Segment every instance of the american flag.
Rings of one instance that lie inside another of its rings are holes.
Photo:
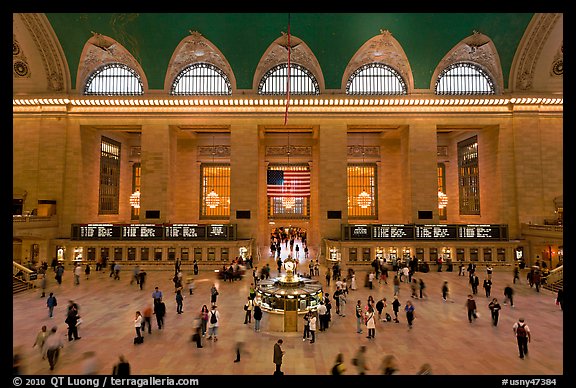
[[[299,170],[267,170],[267,196],[284,197],[302,197],[310,195],[310,171],[305,169]]]

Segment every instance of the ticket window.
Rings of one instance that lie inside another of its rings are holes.
[[[505,248],[497,248],[497,260],[502,262],[506,261],[506,252]]]
[[[96,248],[94,247],[88,247],[87,250],[87,260],[90,261],[95,261],[96,259]]]
[[[107,248],[102,247],[100,251],[100,256],[102,260],[103,263],[106,263],[109,259],[110,258],[109,253],[109,248],[105,247]]]
[[[128,247],[127,250],[127,259],[130,261],[135,261],[136,259],[136,248],[134,247]]]
[[[418,261],[419,262],[424,261],[424,248],[416,248],[415,251],[416,258]]]
[[[349,248],[349,261],[354,262],[358,261],[357,260],[357,248]]]
[[[478,248],[470,248],[470,261],[478,261],[479,257],[478,256]]]
[[[140,251],[141,251],[140,256],[140,260],[144,261],[148,261],[149,259],[149,248],[147,247],[142,247]]]
[[[438,249],[436,248],[430,248],[430,254],[429,261],[433,262],[437,262],[438,258]]]
[[[228,261],[229,259],[229,249],[226,247],[224,247],[220,249],[221,254],[221,260],[224,261]]]
[[[465,252],[464,248],[456,248],[456,260],[459,261],[464,261],[465,257]]]
[[[486,261],[492,261],[492,249],[490,248],[484,248],[483,251],[483,260]]]
[[[117,248],[114,248],[114,261],[120,261],[122,260],[123,252],[123,248],[119,247],[115,247]]]
[[[201,261],[202,259],[202,248],[198,247],[195,247],[194,250],[194,259],[197,261]]]
[[[208,252],[207,259],[210,261],[215,261],[216,259],[216,249],[214,247],[210,247],[209,249],[208,247]]]
[[[168,250],[168,260],[171,261],[175,261],[176,255],[176,249],[173,247],[169,247]]]
[[[362,260],[365,261],[371,262],[372,261],[371,252],[371,248],[367,247],[369,248],[362,248]]]
[[[187,248],[181,248],[181,255],[180,253],[181,260],[186,261],[190,260],[189,259],[189,248],[185,247]]]
[[[162,261],[163,252],[161,247],[156,247],[154,250],[154,260],[157,261]]]

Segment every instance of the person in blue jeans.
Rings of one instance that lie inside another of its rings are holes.
[[[55,306],[57,306],[57,302],[56,298],[52,292],[49,295],[48,299],[47,297],[47,306],[49,310],[49,317],[52,318],[53,316],[53,311]]]

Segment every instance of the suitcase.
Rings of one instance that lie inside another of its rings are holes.
[[[134,344],[142,344],[144,340],[144,337],[140,336],[142,337],[135,337],[134,340]]]

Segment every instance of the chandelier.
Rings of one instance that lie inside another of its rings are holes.
[[[445,209],[448,203],[448,199],[447,195],[440,190],[438,192],[438,208],[440,209]]]
[[[140,208],[140,192],[141,191],[137,190],[135,192],[130,195],[130,205],[134,208]]]
[[[282,206],[287,209],[292,209],[295,205],[295,198],[293,197],[282,197]]]
[[[363,188],[362,192],[358,195],[357,202],[359,206],[363,209],[369,208],[372,203],[372,196]],[[362,173],[362,186],[364,186],[364,180],[366,172],[365,169],[365,154],[364,137],[364,133],[362,136]]]
[[[213,209],[219,206],[220,202],[219,194],[215,192],[213,185],[212,186],[212,190],[207,194],[206,199],[206,204],[209,208]],[[214,160],[216,151],[215,149],[214,140],[214,136],[213,134],[212,155],[212,168],[214,168]],[[212,180],[213,181],[214,180],[214,176],[213,175]]]

